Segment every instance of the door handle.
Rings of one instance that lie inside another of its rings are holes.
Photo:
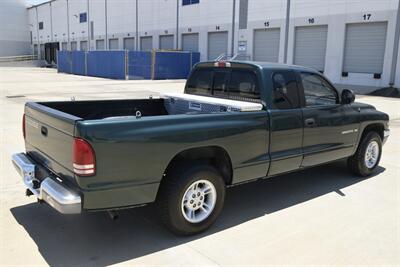
[[[43,126],[41,128],[41,133],[43,136],[47,136],[48,132],[47,128]]]
[[[305,126],[310,127],[316,126],[315,125],[315,120],[312,118],[308,118],[310,119],[306,119],[305,122]]]

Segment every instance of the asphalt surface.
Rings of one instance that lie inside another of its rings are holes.
[[[1,125],[0,194],[0,266],[33,265],[70,266],[141,265],[180,265],[184,266],[215,265],[219,266],[240,265],[382,265],[400,266],[400,99],[365,96],[357,96],[357,101],[369,103],[390,114],[391,136],[384,147],[381,163],[375,174],[363,180],[348,173],[345,162],[341,161],[291,174],[246,184],[228,189],[225,207],[218,221],[210,230],[200,235],[183,238],[172,235],[160,223],[152,206],[122,211],[118,220],[112,221],[105,212],[66,216],[59,214],[48,206],[38,204],[33,197],[25,197],[23,183],[10,162],[10,154],[24,150],[21,126],[24,102],[29,101],[84,99],[107,99],[144,97],[164,92],[181,92],[185,81],[120,81],[61,74],[57,74],[55,70],[34,68],[0,68],[0,121]]]

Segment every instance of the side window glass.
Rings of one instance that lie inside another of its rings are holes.
[[[300,107],[298,90],[296,78],[293,72],[289,71],[278,71],[273,74],[272,80],[273,82],[273,91],[272,95],[273,101],[273,106],[277,109],[292,109]]]
[[[192,94],[207,95],[211,95],[212,70],[213,69],[197,69],[191,76],[187,84],[186,92]]]
[[[332,105],[337,103],[337,96],[335,90],[322,78],[315,74],[311,73],[302,73],[300,74],[304,91],[306,106]]]

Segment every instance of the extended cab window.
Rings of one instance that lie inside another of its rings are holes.
[[[296,78],[294,73],[291,71],[277,71],[272,75],[273,89],[273,106],[278,109],[292,109],[300,107],[299,100],[299,96]]]
[[[335,89],[324,79],[318,75],[313,73],[301,73],[300,75],[304,91],[306,106],[332,105],[337,103],[337,94]]]

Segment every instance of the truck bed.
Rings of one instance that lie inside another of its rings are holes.
[[[77,101],[51,102],[37,103],[39,104],[64,113],[69,114],[84,120],[89,120],[102,119],[112,117],[135,116],[137,111],[140,111],[141,116],[155,116],[166,115],[168,114],[164,106],[164,99],[132,99],[130,100],[112,100],[90,101]]]

